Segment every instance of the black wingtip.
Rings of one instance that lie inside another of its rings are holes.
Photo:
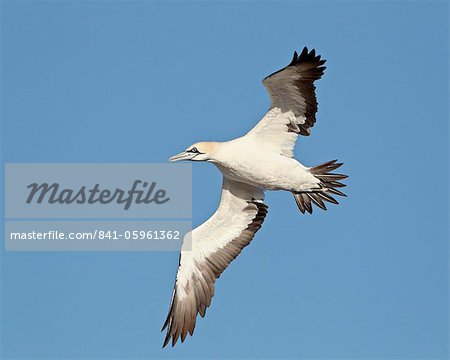
[[[163,332],[166,328],[168,325],[170,319],[169,315],[168,315],[162,327],[161,332]],[[169,313],[170,315],[170,310]]]
[[[164,341],[163,344],[162,348],[165,348],[168,344],[170,340],[170,337],[169,332],[166,336]]]
[[[297,62],[298,58],[298,54],[297,51],[294,51],[293,57],[289,65],[293,65]]]
[[[274,72],[263,79],[263,84],[265,80],[282,71],[287,67],[296,66],[300,64],[306,63],[310,63],[316,69],[314,75],[314,80],[320,79],[323,74],[326,67],[322,66],[327,60],[321,59],[321,55],[316,55],[316,51],[317,50],[313,49],[309,52],[308,47],[305,46],[300,54],[295,50],[291,61],[288,65],[283,68],[279,70]],[[303,134],[306,136],[310,135],[308,134]]]
[[[316,55],[316,51],[314,48],[309,51],[307,47],[305,46],[299,55],[295,50],[294,55],[294,56],[292,60],[289,65],[289,66],[293,66],[301,63],[310,62],[315,63],[322,74],[326,67],[322,66],[327,61],[323,59],[321,59],[321,55]]]

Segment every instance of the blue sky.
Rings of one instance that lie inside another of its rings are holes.
[[[98,253],[1,253],[2,285],[2,332],[1,354],[3,358],[150,358],[313,358],[442,359],[448,356],[448,182],[448,3],[443,1],[323,2],[106,2],[2,1],[1,6],[1,78],[2,162],[94,162],[129,163],[162,162],[198,140],[226,140],[240,135],[257,123],[270,103],[260,80],[290,61],[293,51],[306,46],[313,47],[328,60],[325,77],[318,83],[319,113],[312,137],[299,139],[295,156],[308,166],[336,158],[346,163],[342,171],[350,175],[343,204],[312,216],[300,215],[290,194],[268,192],[269,216],[253,242],[217,282],[216,295],[205,319],[198,321],[195,336],[173,349],[161,349],[163,335],[159,332],[169,304],[178,258],[177,252]],[[193,169],[193,223],[200,224],[215,210],[219,195],[220,174],[212,165],[196,163]]]

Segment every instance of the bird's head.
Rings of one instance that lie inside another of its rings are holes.
[[[186,148],[186,150],[176,155],[173,156],[168,160],[173,162],[176,161],[186,160],[197,161],[214,161],[215,157],[214,157],[217,151],[218,147],[218,143],[214,142],[197,142]]]

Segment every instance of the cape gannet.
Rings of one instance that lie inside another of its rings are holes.
[[[162,329],[167,329],[163,347],[172,339],[172,347],[180,337],[183,343],[188,333],[193,334],[197,315],[204,316],[214,294],[214,283],[232,260],[238,256],[244,247],[248,245],[261,226],[267,213],[268,207],[263,201],[265,190],[284,190],[292,193],[299,209],[303,213],[313,213],[313,204],[326,211],[325,202],[338,203],[332,195],[346,196],[336,188],[346,186],[339,181],[348,176],[330,172],[343,165],[335,160],[313,167],[306,167],[293,158],[294,145],[298,135],[308,136],[316,120],[317,104],[314,81],[320,79],[325,69],[325,60],[305,47],[299,56],[295,51],[292,60],[287,66],[265,78],[263,82],[269,93],[271,100],[270,109],[260,122],[244,136],[227,142],[201,142],[193,144],[181,153],[170,158],[170,161],[190,160],[211,162],[217,166],[223,175],[221,199],[217,210],[210,218],[185,236],[183,244],[189,239],[190,248],[182,247],[176,279],[168,315]]]

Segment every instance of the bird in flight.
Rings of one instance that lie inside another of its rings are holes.
[[[314,49],[310,51],[305,47],[299,56],[295,51],[292,61],[285,67],[266,77],[262,82],[270,94],[271,106],[267,113],[253,129],[243,136],[226,142],[203,142],[195,143],[179,154],[171,157],[170,161],[188,160],[193,161],[205,161],[215,164],[223,174],[223,181],[220,203],[215,213],[205,222],[185,235],[179,260],[179,265],[168,315],[162,329],[167,331],[163,348],[172,340],[173,347],[180,337],[183,343],[188,333],[193,334],[198,313],[203,317],[213,298],[215,281],[227,267],[251,241],[265,219],[269,207],[264,202],[264,190],[282,190],[291,192],[300,211],[312,214],[314,205],[326,211],[326,202],[338,204],[333,195],[346,196],[337,189],[346,186],[339,181],[348,176],[331,172],[343,165],[335,160],[309,168],[293,158],[294,146],[298,135],[309,136],[316,121],[317,104],[314,82],[322,77],[325,69],[324,60],[316,54]]]

